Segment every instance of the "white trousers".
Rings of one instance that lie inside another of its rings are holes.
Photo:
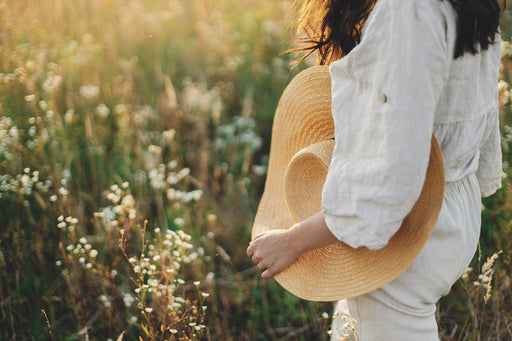
[[[468,266],[476,251],[480,232],[481,220],[481,201],[479,185],[475,173],[455,182],[447,183],[442,208],[433,233],[420,253],[411,266],[396,279],[380,288],[367,294],[340,302],[335,306],[335,316],[332,326],[332,341],[347,340],[374,341],[434,341],[439,340],[437,323],[435,318],[436,304],[441,297],[449,293],[451,287]],[[349,315],[354,321],[355,332],[349,339],[345,337],[348,318],[341,319],[343,315]]]

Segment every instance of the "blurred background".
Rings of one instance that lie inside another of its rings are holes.
[[[286,52],[295,36],[289,26],[295,13],[292,1],[214,0],[76,0],[16,1],[0,0],[0,340],[328,340],[332,321],[332,303],[305,302],[284,291],[275,281],[263,281],[245,254],[253,219],[265,179],[273,115],[282,91],[295,74],[313,63],[308,60],[294,67],[290,64],[298,56]],[[511,186],[512,134],[510,82],[512,75],[512,16],[507,9],[502,16],[503,58],[500,86],[500,100],[504,162],[503,189],[484,201],[481,245],[471,267],[438,306],[442,340],[512,340],[511,254],[512,250],[512,190]]]

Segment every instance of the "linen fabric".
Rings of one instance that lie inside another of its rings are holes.
[[[480,214],[481,203],[480,198],[480,188],[476,173],[472,173],[458,181],[447,183],[442,209],[432,235],[412,265],[396,279],[378,289],[367,294],[339,302],[334,310],[341,314],[345,314],[354,320],[355,333],[348,340],[375,341],[389,340],[400,341],[430,341],[439,340],[435,314],[436,304],[440,297],[447,294],[453,284],[465,271],[475,252],[479,236],[481,219]],[[334,319],[332,327],[332,341],[340,341],[346,332],[340,319]]]
[[[335,145],[332,159],[322,194],[322,207],[328,227],[338,239],[355,248],[365,246],[372,250],[382,248],[396,231],[418,197],[424,182],[429,155],[431,134],[435,134],[443,153],[446,183],[456,182],[472,174],[476,174],[481,196],[488,196],[501,186],[501,154],[498,121],[498,96],[497,87],[500,62],[500,37],[485,51],[453,59],[456,30],[455,12],[448,1],[430,0],[378,0],[363,29],[360,43],[346,56],[330,65],[332,88],[332,113],[335,125]]]

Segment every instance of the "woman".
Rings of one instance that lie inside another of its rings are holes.
[[[395,280],[374,291],[347,301],[351,316],[356,320],[356,332],[361,340],[439,340],[434,308],[441,296],[446,295],[470,262],[476,250],[480,229],[481,196],[492,195],[501,185],[501,157],[498,112],[497,80],[500,63],[499,6],[496,0],[331,0],[305,0],[298,21],[305,38],[307,55],[317,52],[321,64],[330,64],[332,88],[332,113],[336,127],[335,136],[336,144],[323,192],[322,211],[286,230],[271,231],[258,236],[250,243],[247,252],[260,271],[263,278],[271,278],[286,268],[305,252],[334,243],[340,240],[353,247],[383,248],[397,230],[421,192],[428,162],[431,134],[435,135],[443,153],[446,184],[443,206],[433,233],[414,263]]]

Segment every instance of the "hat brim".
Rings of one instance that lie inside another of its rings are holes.
[[[404,220],[402,226],[385,247],[374,252],[364,247],[355,249],[341,242],[311,251],[303,255],[286,270],[275,276],[276,281],[284,288],[300,298],[315,301],[331,301],[358,296],[376,289],[396,278],[412,264],[431,234],[442,206],[445,182],[443,161],[441,151],[434,137],[432,137],[430,159],[422,192],[410,213]],[[267,177],[264,192],[255,219],[252,232],[252,238],[269,230],[290,228],[295,222],[286,202],[284,187],[284,176],[289,162],[296,153],[309,145],[334,137],[334,124],[331,113],[331,84],[328,66],[314,66],[298,74],[285,89],[278,105],[274,119]]]

